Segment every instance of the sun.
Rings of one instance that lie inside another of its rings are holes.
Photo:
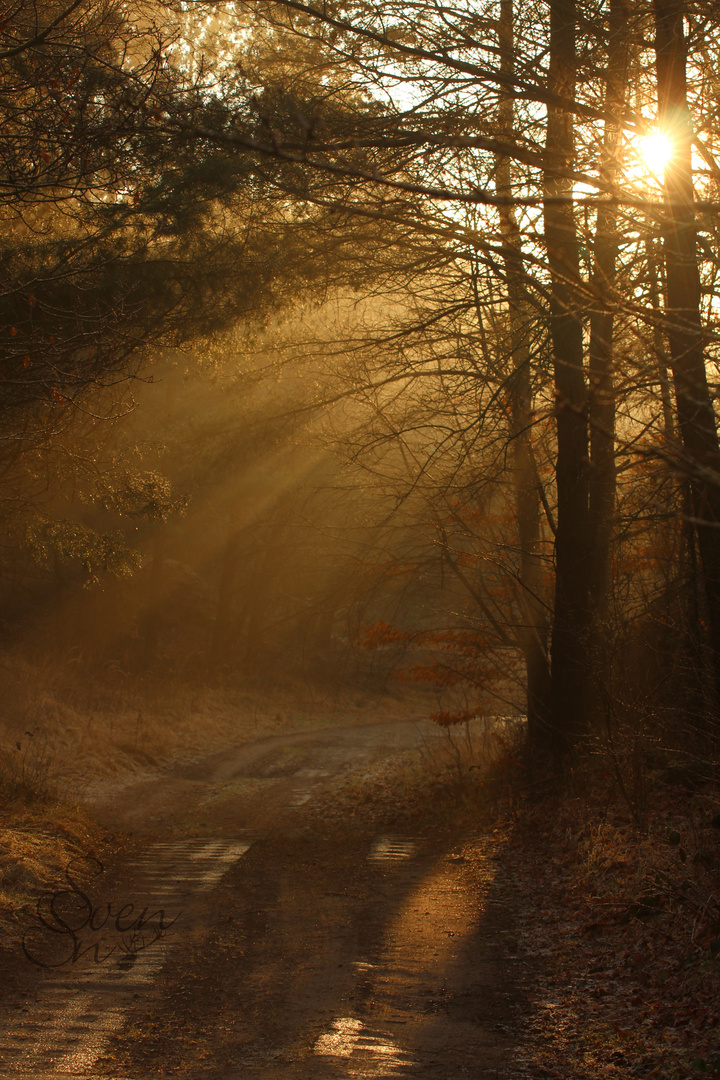
[[[656,177],[662,177],[666,166],[673,153],[673,144],[669,136],[664,133],[656,131],[639,139],[639,147],[640,157],[647,170]]]

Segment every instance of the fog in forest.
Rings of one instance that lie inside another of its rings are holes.
[[[2,594],[4,638],[9,655],[46,671],[52,667],[97,685],[200,684],[260,685],[295,678],[333,687],[354,686],[384,693],[401,672],[432,665],[447,645],[443,634],[478,634],[473,561],[486,556],[489,576],[499,581],[503,479],[492,466],[483,491],[472,490],[473,511],[465,522],[458,513],[457,495],[466,485],[465,447],[455,447],[430,468],[425,456],[439,439],[444,401],[416,403],[412,429],[392,431],[398,393],[385,371],[375,372],[377,385],[357,389],[358,360],[337,361],[339,349],[374,350],[364,303],[335,298],[248,333],[220,336],[198,349],[158,350],[139,379],[98,394],[37,447],[7,465],[17,486],[28,490],[23,503],[7,498]],[[519,711],[523,698],[510,690],[518,660],[511,649],[499,702]],[[467,693],[453,694],[438,673],[437,699],[468,707]],[[483,507],[498,519],[495,537],[482,536],[478,523]],[[508,574],[516,571],[511,551]]]
[[[12,983],[0,1009],[46,1008],[50,1020],[0,1021],[0,1037],[23,1075],[152,1075],[316,1077],[413,1075],[467,1077],[487,1051],[486,1076],[592,1077],[720,1075],[717,1002],[720,794],[720,227],[720,17],[709,0],[460,0],[455,4],[361,0],[0,0],[0,931]],[[74,1016],[49,971],[102,962],[96,913],[107,910],[119,991],[90,974],[77,1050],[62,1042]],[[174,945],[165,922],[122,929],[117,883],[189,912],[185,943]],[[77,928],[60,912],[64,902],[86,913]],[[97,882],[114,882],[111,901],[94,897]]]
[[[456,12],[454,27],[475,59],[451,56],[451,31],[420,11],[415,22],[393,8],[393,33],[291,5],[88,3],[58,7],[43,29],[23,3],[9,16],[3,202],[2,562],[0,576],[3,646],[10,681],[22,665],[90,686],[233,685],[282,677],[424,694],[428,713],[446,728],[495,715],[525,719],[533,751],[561,774],[578,746],[611,728],[621,758],[656,716],[670,744],[708,736],[720,668],[716,504],[714,184],[713,121],[704,104],[714,81],[711,16],[685,41],[682,12],[608,11],[562,38],[563,16],[508,3]],[[549,34],[550,61],[524,85],[539,39]],[[19,703],[14,724],[34,732],[32,705]]]

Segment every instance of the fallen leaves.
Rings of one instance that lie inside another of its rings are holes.
[[[720,851],[710,808],[718,803],[718,793],[707,788],[701,793],[667,790],[656,793],[647,834],[638,832],[620,806],[608,812],[569,799],[522,814],[504,857],[504,872],[512,877],[519,919],[524,923],[520,937],[523,954],[539,971],[536,998],[522,1044],[523,1070],[534,1075],[552,1075],[568,1080],[655,1076],[664,1079],[720,1074],[720,1043],[718,1039],[720,962],[711,946],[720,936]],[[702,858],[680,859],[679,850],[702,852]]]

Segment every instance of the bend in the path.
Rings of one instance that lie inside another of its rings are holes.
[[[361,819],[327,831],[303,826],[303,810],[313,797],[346,770],[378,761],[429,736],[419,725],[399,723],[278,735],[179,767],[161,777],[115,790],[96,810],[106,826],[121,835],[119,855],[103,882],[115,913],[126,899],[178,918],[145,949],[118,932],[105,938],[117,951],[103,964],[82,963],[26,981],[24,1003],[4,1023],[6,1051],[0,1074],[35,1080],[51,1075],[134,1079],[159,1074],[234,1080],[254,1075],[289,1080],[407,1075],[416,1079],[509,1076],[518,1034],[517,1017],[526,1008],[526,989],[503,939],[510,915],[507,895],[498,901],[496,845],[477,837],[458,854],[459,837],[418,829],[410,835],[385,834]]]

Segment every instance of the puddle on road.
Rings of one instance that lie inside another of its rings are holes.
[[[466,1006],[469,984],[481,994],[483,984],[496,996],[498,992],[491,967],[471,961],[468,944],[478,932],[496,866],[488,859],[485,874],[474,871],[472,889],[465,878],[470,857],[464,854],[428,862],[416,874],[398,906],[371,952],[353,962],[355,996],[361,1000],[362,1021],[352,1016],[337,1017],[314,1043],[314,1054],[331,1063],[333,1080],[368,1080],[372,1078],[412,1076],[438,1066],[438,1076],[474,1076],[476,1063],[497,1050],[488,1050],[488,1030]],[[383,871],[418,853],[422,839],[387,834],[376,839],[367,857]]]
[[[339,1058],[347,1060],[350,1070],[344,1070],[346,1076],[377,1077],[390,1076],[413,1063],[409,1055],[393,1042],[383,1033],[367,1029],[362,1021],[355,1018],[348,1017],[335,1019],[330,1031],[320,1036],[315,1043],[314,1052],[320,1056]]]
[[[94,1066],[107,1047],[111,1035],[121,1029],[129,1011],[161,969],[175,939],[171,928],[168,936],[158,937],[146,950],[134,952],[126,946],[101,964],[81,963],[45,980],[39,987],[37,1002],[16,1002],[15,1016],[0,1025],[0,1077],[23,1077],[27,1080],[59,1076],[97,1076]],[[181,911],[183,904],[196,894],[213,887],[250,846],[250,841],[199,839],[155,844],[126,866],[126,880],[132,884],[135,911],[140,911],[148,903],[151,911],[163,908],[169,924]],[[120,910],[116,901],[112,911]]]
[[[297,808],[303,805],[309,801],[312,795],[312,790],[304,789],[299,789],[292,794],[287,804],[289,808]]]
[[[294,775],[294,779],[310,780],[310,783],[304,783],[291,794],[287,804],[291,808],[297,808],[303,805],[309,801],[314,793],[317,782],[331,774],[327,770],[314,768],[304,768],[297,771]]]
[[[372,863],[385,863],[398,861],[411,858],[415,855],[418,849],[417,843],[413,838],[393,835],[378,838],[373,844],[368,855],[368,860]]]

